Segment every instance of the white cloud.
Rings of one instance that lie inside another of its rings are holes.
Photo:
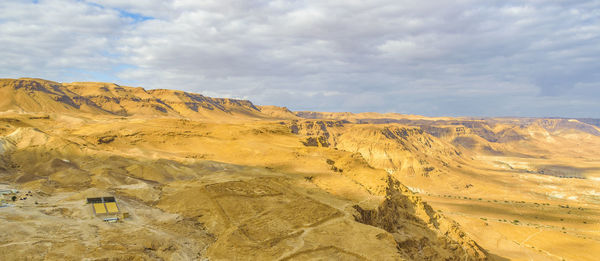
[[[258,103],[287,105],[294,109],[350,111],[394,111],[435,115],[497,115],[600,116],[597,111],[600,101],[597,90],[600,85],[600,44],[600,3],[589,1],[550,2],[540,1],[396,1],[388,0],[366,1],[298,1],[270,0],[254,1],[230,0],[213,1],[159,0],[126,1],[104,0],[41,0],[38,5],[14,0],[0,6],[0,55],[7,58],[0,62],[0,69],[10,77],[25,75],[40,76],[58,80],[89,76],[81,80],[109,80],[140,85],[150,88],[176,88],[218,96],[247,97]],[[89,72],[77,74],[72,70]]]
[[[48,0],[37,3],[22,1],[5,1],[0,7],[0,55],[0,68],[6,77],[37,76],[52,78],[63,78],[66,71],[73,70],[79,70],[102,71],[118,63],[110,55],[114,50],[114,40],[119,38],[121,32],[112,29],[121,27],[127,23],[126,19],[119,16],[118,12],[84,4],[76,1],[58,1]]]

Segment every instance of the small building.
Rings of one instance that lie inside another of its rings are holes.
[[[96,216],[101,217],[108,222],[114,222],[118,219],[117,215],[121,212],[118,206],[115,198],[111,196],[106,197],[101,197],[87,198],[87,204],[91,204],[93,212]]]

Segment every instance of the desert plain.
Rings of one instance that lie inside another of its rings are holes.
[[[546,260],[597,260],[600,248],[600,119],[431,117],[385,113],[337,113],[288,110],[284,107],[255,105],[251,101],[215,98],[174,90],[149,90],[108,83],[60,83],[39,79],[0,79],[0,191],[19,191],[5,194],[0,212],[0,258],[4,260]],[[114,196],[119,207],[118,222],[106,222],[85,200],[89,198]]]

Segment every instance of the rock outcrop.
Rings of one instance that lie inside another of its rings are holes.
[[[382,228],[393,235],[400,253],[408,260],[488,260],[487,253],[461,229],[457,223],[444,217],[435,211],[419,197],[415,195],[393,178],[389,176],[385,199],[377,209],[364,209],[358,205],[353,206],[356,210],[355,218],[358,222]]]

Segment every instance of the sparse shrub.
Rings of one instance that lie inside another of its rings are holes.
[[[334,165],[335,163],[336,162],[330,159],[328,159],[327,158],[326,163],[330,165]]]
[[[343,171],[343,170],[338,168],[334,166],[332,166],[329,168],[335,172],[337,172],[342,173]]]
[[[308,147],[318,147],[319,144],[317,139],[313,137],[310,137],[306,139],[307,140],[303,142],[304,145]]]

